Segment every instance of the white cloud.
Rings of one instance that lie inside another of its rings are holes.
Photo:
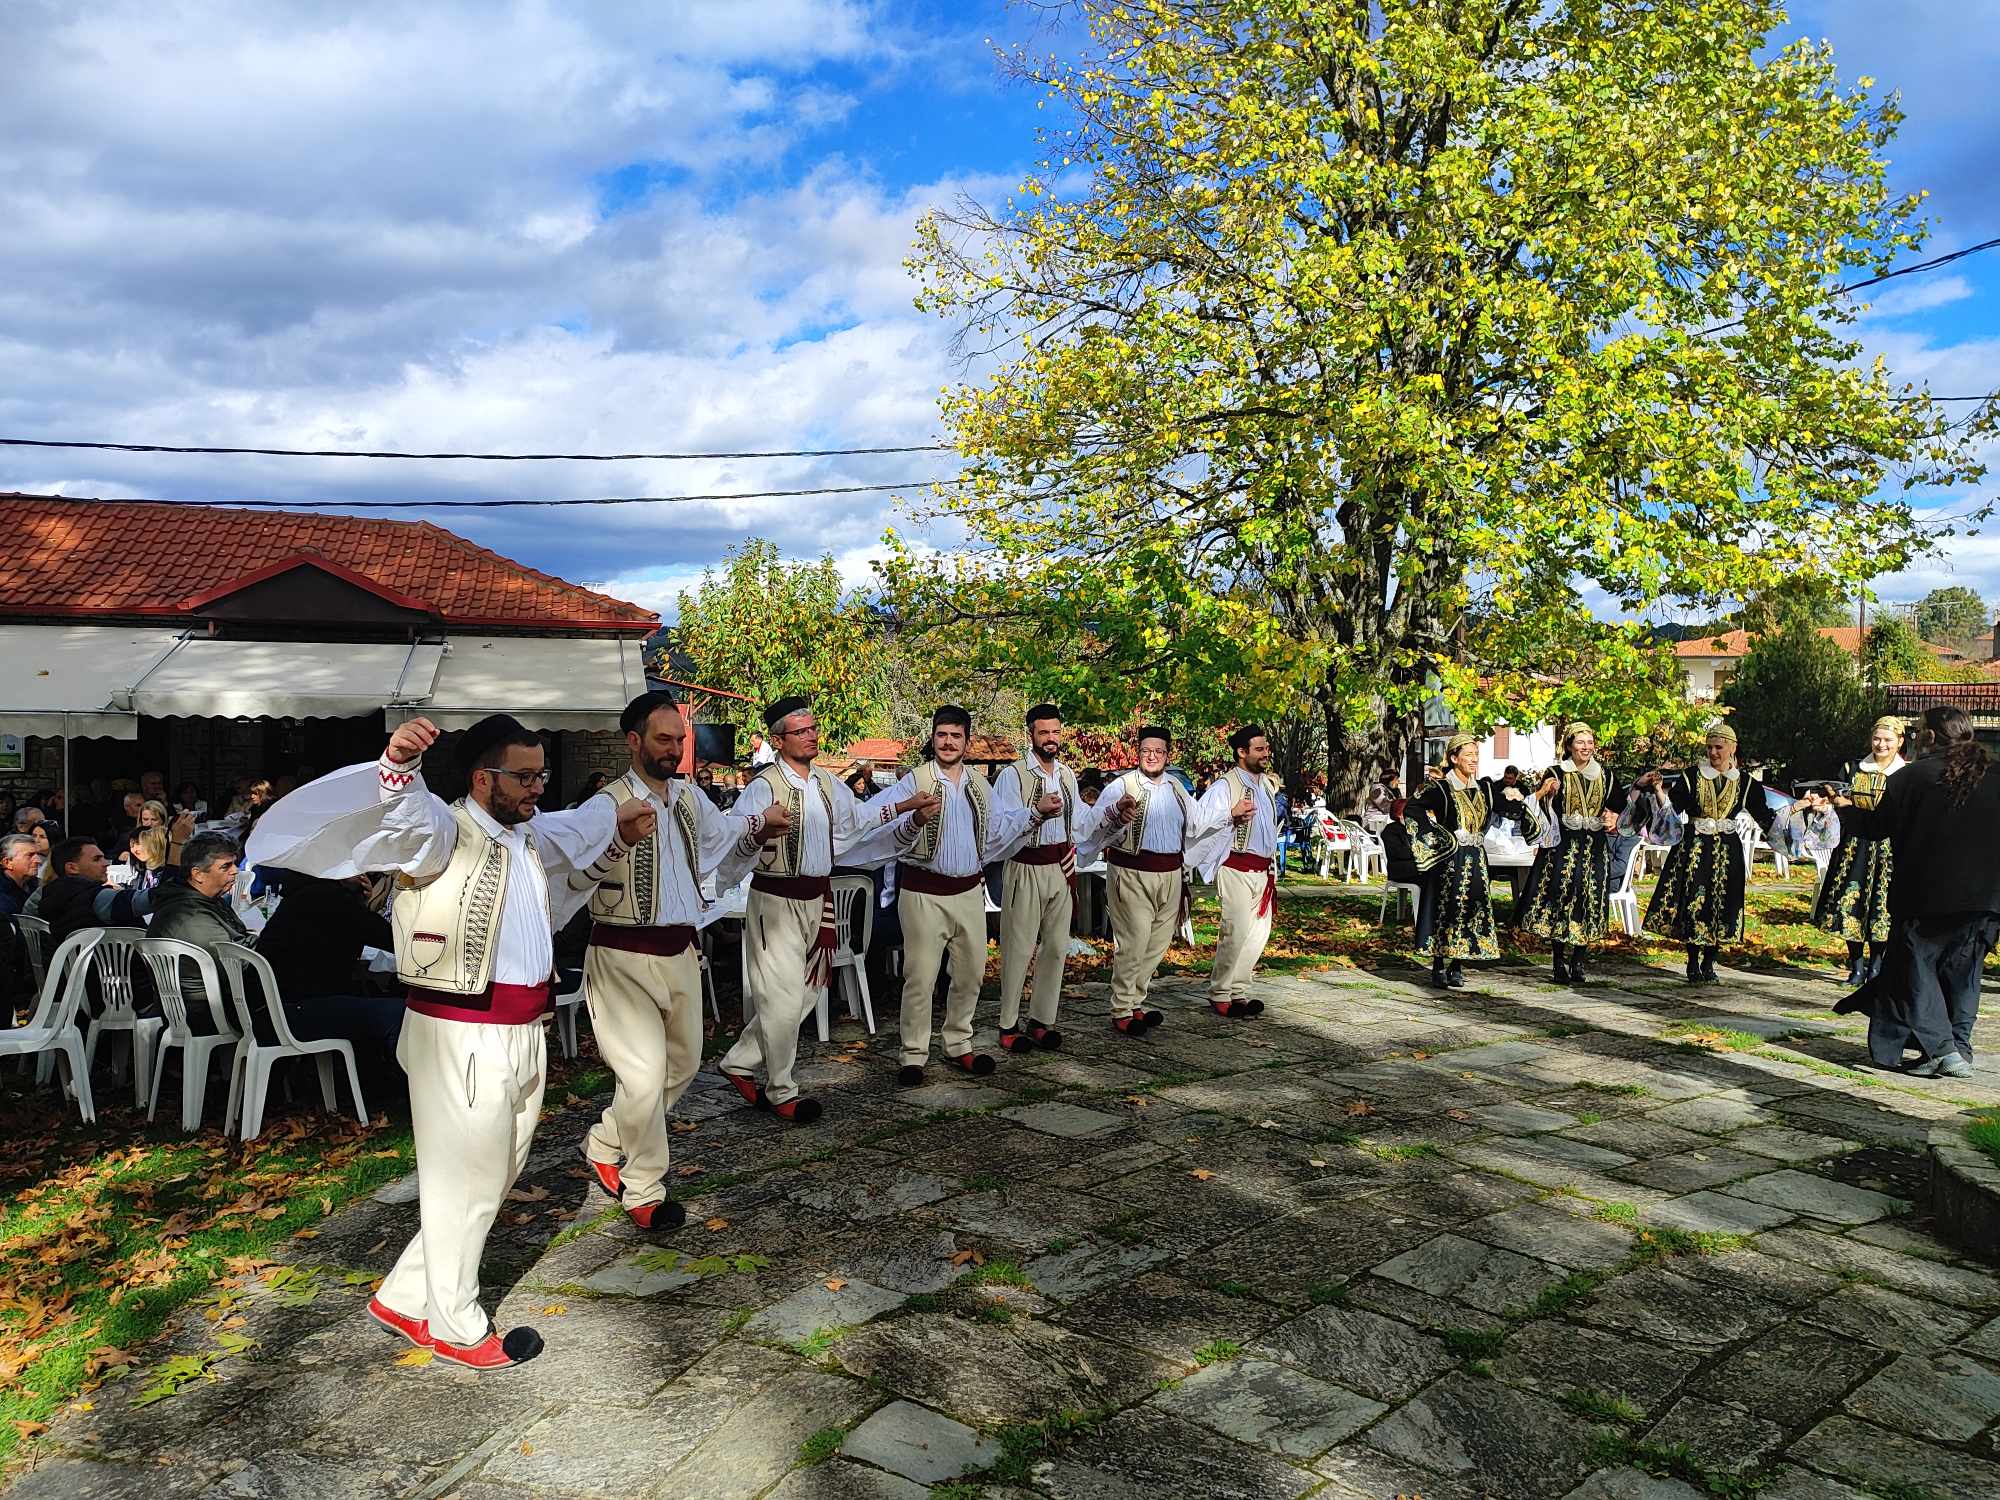
[[[1904,282],[1866,303],[1866,317],[1879,320],[1904,317],[1971,298],[1974,294],[1972,287],[1961,275],[1944,275],[1913,282]]]

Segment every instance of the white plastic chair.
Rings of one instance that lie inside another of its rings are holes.
[[[82,1037],[75,1025],[85,997],[90,956],[104,936],[104,929],[84,929],[66,938],[49,959],[34,1014],[24,1027],[0,1029],[0,1056],[47,1056],[67,1064],[70,1091],[75,1095],[83,1122],[95,1122],[95,1113]]]
[[[841,942],[832,955],[832,984],[840,989],[850,1015],[863,1018],[871,1036],[877,1031],[866,973],[866,956],[871,943],[874,921],[873,881],[864,876],[835,876],[831,882],[835,921]],[[817,1001],[819,1037],[824,1042],[830,1038],[827,990],[822,990]],[[862,912],[858,947],[854,932],[853,912],[858,904]]]
[[[146,934],[144,928],[102,928],[103,941],[93,949],[90,962],[98,977],[101,1009],[88,1019],[85,1043],[85,1067],[93,1069],[99,1038],[105,1032],[127,1033],[135,1103],[140,1108],[149,1105],[154,1053],[166,1023],[163,1017],[138,1015],[132,965]]]
[[[1350,837],[1350,872],[1364,882],[1370,878],[1373,870],[1379,868],[1385,880],[1387,875],[1387,857],[1385,845],[1377,832],[1368,829],[1359,823],[1346,824]]]
[[[1641,919],[1636,888],[1636,880],[1648,847],[1641,844],[1634,846],[1629,854],[1618,886],[1609,897],[1608,905],[1611,912],[1619,921],[1627,937],[1637,937],[1640,933]]]
[[[225,1134],[240,1124],[240,1138],[247,1141],[260,1135],[273,1065],[282,1059],[311,1056],[316,1061],[323,1107],[331,1114],[337,1109],[333,1061],[336,1054],[344,1061],[359,1124],[369,1123],[351,1042],[341,1038],[301,1041],[290,1030],[274,972],[265,957],[240,944],[226,943],[215,946],[214,957],[227,976],[230,1003],[242,1032],[232,1059],[230,1092],[224,1120]],[[258,1039],[249,981],[254,975],[276,1043],[267,1045]]]
[[[137,945],[153,973],[166,1023],[157,1041],[151,1086],[148,1092],[148,1121],[155,1118],[167,1054],[178,1047],[183,1057],[181,1125],[185,1132],[200,1128],[210,1064],[216,1053],[239,1045],[242,1036],[228,1025],[228,1008],[214,955],[207,947],[176,939],[145,937]],[[199,1033],[191,1027],[182,986],[182,960],[193,963],[202,981],[204,1001],[215,1030]]]
[[[36,990],[38,995],[46,980],[51,930],[48,923],[40,918],[24,915],[16,915],[14,922],[26,945]]]
[[[585,989],[584,979],[580,976],[574,990],[556,996],[554,1002],[555,1028],[559,1046],[565,1058],[572,1061],[578,1056],[577,1015],[584,999]]]
[[[1378,912],[1378,926],[1386,925],[1390,901],[1395,900],[1398,923],[1403,920],[1404,896],[1408,897],[1412,921],[1421,896],[1421,887],[1412,883],[1387,880],[1385,862],[1385,884],[1381,903]]]

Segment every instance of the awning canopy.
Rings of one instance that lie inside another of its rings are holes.
[[[71,736],[137,739],[137,713],[119,705],[119,695],[150,664],[171,648],[180,633],[177,629],[76,624],[44,625],[0,624],[0,733],[45,737]]]
[[[562,639],[525,637],[454,637],[440,667],[429,703],[391,709],[391,723],[423,715],[444,731],[462,730],[495,712],[511,713],[529,728],[541,730],[615,730],[626,703],[647,689],[640,638],[576,637]]]
[[[127,676],[130,705],[147,718],[200,717],[338,718],[368,715],[400,701],[422,700],[431,694],[444,646],[436,642],[380,643],[273,641],[192,636],[149,667],[143,664]]]

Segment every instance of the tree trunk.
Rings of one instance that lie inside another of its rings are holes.
[[[1346,716],[1337,703],[1330,700],[1325,705],[1327,752],[1327,806],[1343,816],[1359,816],[1365,808],[1371,790],[1385,775],[1402,779],[1409,746],[1409,720],[1404,716],[1392,713],[1381,699],[1371,700],[1366,715]]]

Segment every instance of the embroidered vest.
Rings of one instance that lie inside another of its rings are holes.
[[[1889,778],[1901,767],[1892,762],[1892,768],[1885,771],[1876,768],[1872,762],[1856,762],[1850,768],[1851,798],[1855,805],[1864,810],[1872,810],[1878,805],[1886,789]]]
[[[1565,759],[1550,771],[1560,778],[1563,815],[1593,818],[1601,815],[1612,788],[1612,774],[1600,765],[1598,777],[1588,777],[1578,771],[1573,761]]]
[[[1151,808],[1151,787],[1141,772],[1134,770],[1124,774],[1118,781],[1123,793],[1131,795],[1137,804],[1138,811],[1117,841],[1117,846],[1128,852],[1139,852],[1142,848],[1142,839]],[[1187,791],[1175,777],[1163,774],[1162,781],[1170,788],[1179,805],[1182,816],[1181,852],[1185,852],[1186,830],[1190,818],[1191,799]]]
[[[511,873],[512,852],[489,837],[461,801],[451,808],[458,832],[450,860],[441,874],[420,882],[406,876],[397,877],[391,912],[398,976],[407,986],[457,995],[479,994],[491,986],[503,892]],[[540,860],[532,832],[525,832],[528,856]]]
[[[805,829],[803,792],[792,784],[776,762],[763,768],[756,779],[764,782],[770,789],[773,805],[785,806],[791,818],[791,826],[783,838],[765,843],[758,857],[757,872],[786,879],[799,873]],[[821,797],[826,814],[829,861],[832,853],[832,832],[835,819],[834,783],[831,774],[814,765],[810,770],[810,781]]]
[[[939,815],[921,828],[908,856],[913,863],[929,864],[936,856],[945,819],[954,815],[959,800],[934,761],[925,761],[914,768],[913,779],[917,793],[924,797],[937,796],[943,800]],[[971,805],[976,861],[984,864],[991,789],[985,778],[972,768],[962,764],[960,783]]]
[[[1249,775],[1239,767],[1226,770],[1224,777],[1231,788],[1231,805],[1247,797],[1256,800],[1256,789]],[[1232,853],[1243,853],[1248,850],[1254,818],[1234,827],[1231,844]],[[1266,773],[1258,778],[1265,793],[1273,798],[1273,813],[1275,818],[1275,786],[1279,784],[1276,777]]]
[[[1074,844],[1074,810],[1079,798],[1074,774],[1066,764],[1058,762],[1055,773],[1058,793],[1061,797],[1064,841]],[[1038,765],[1030,758],[1025,758],[1012,766],[1021,803],[1032,811],[1046,784]],[[1039,843],[1039,835],[1030,834],[1031,841]]]
[[[639,841],[622,861],[606,862],[616,878],[599,879],[587,905],[592,919],[612,925],[649,926],[658,923],[659,828]],[[691,798],[700,794],[683,786],[669,813],[695,890],[700,893],[699,830]],[[616,804],[627,798],[646,799],[652,791],[636,773],[629,772],[600,792]]]

